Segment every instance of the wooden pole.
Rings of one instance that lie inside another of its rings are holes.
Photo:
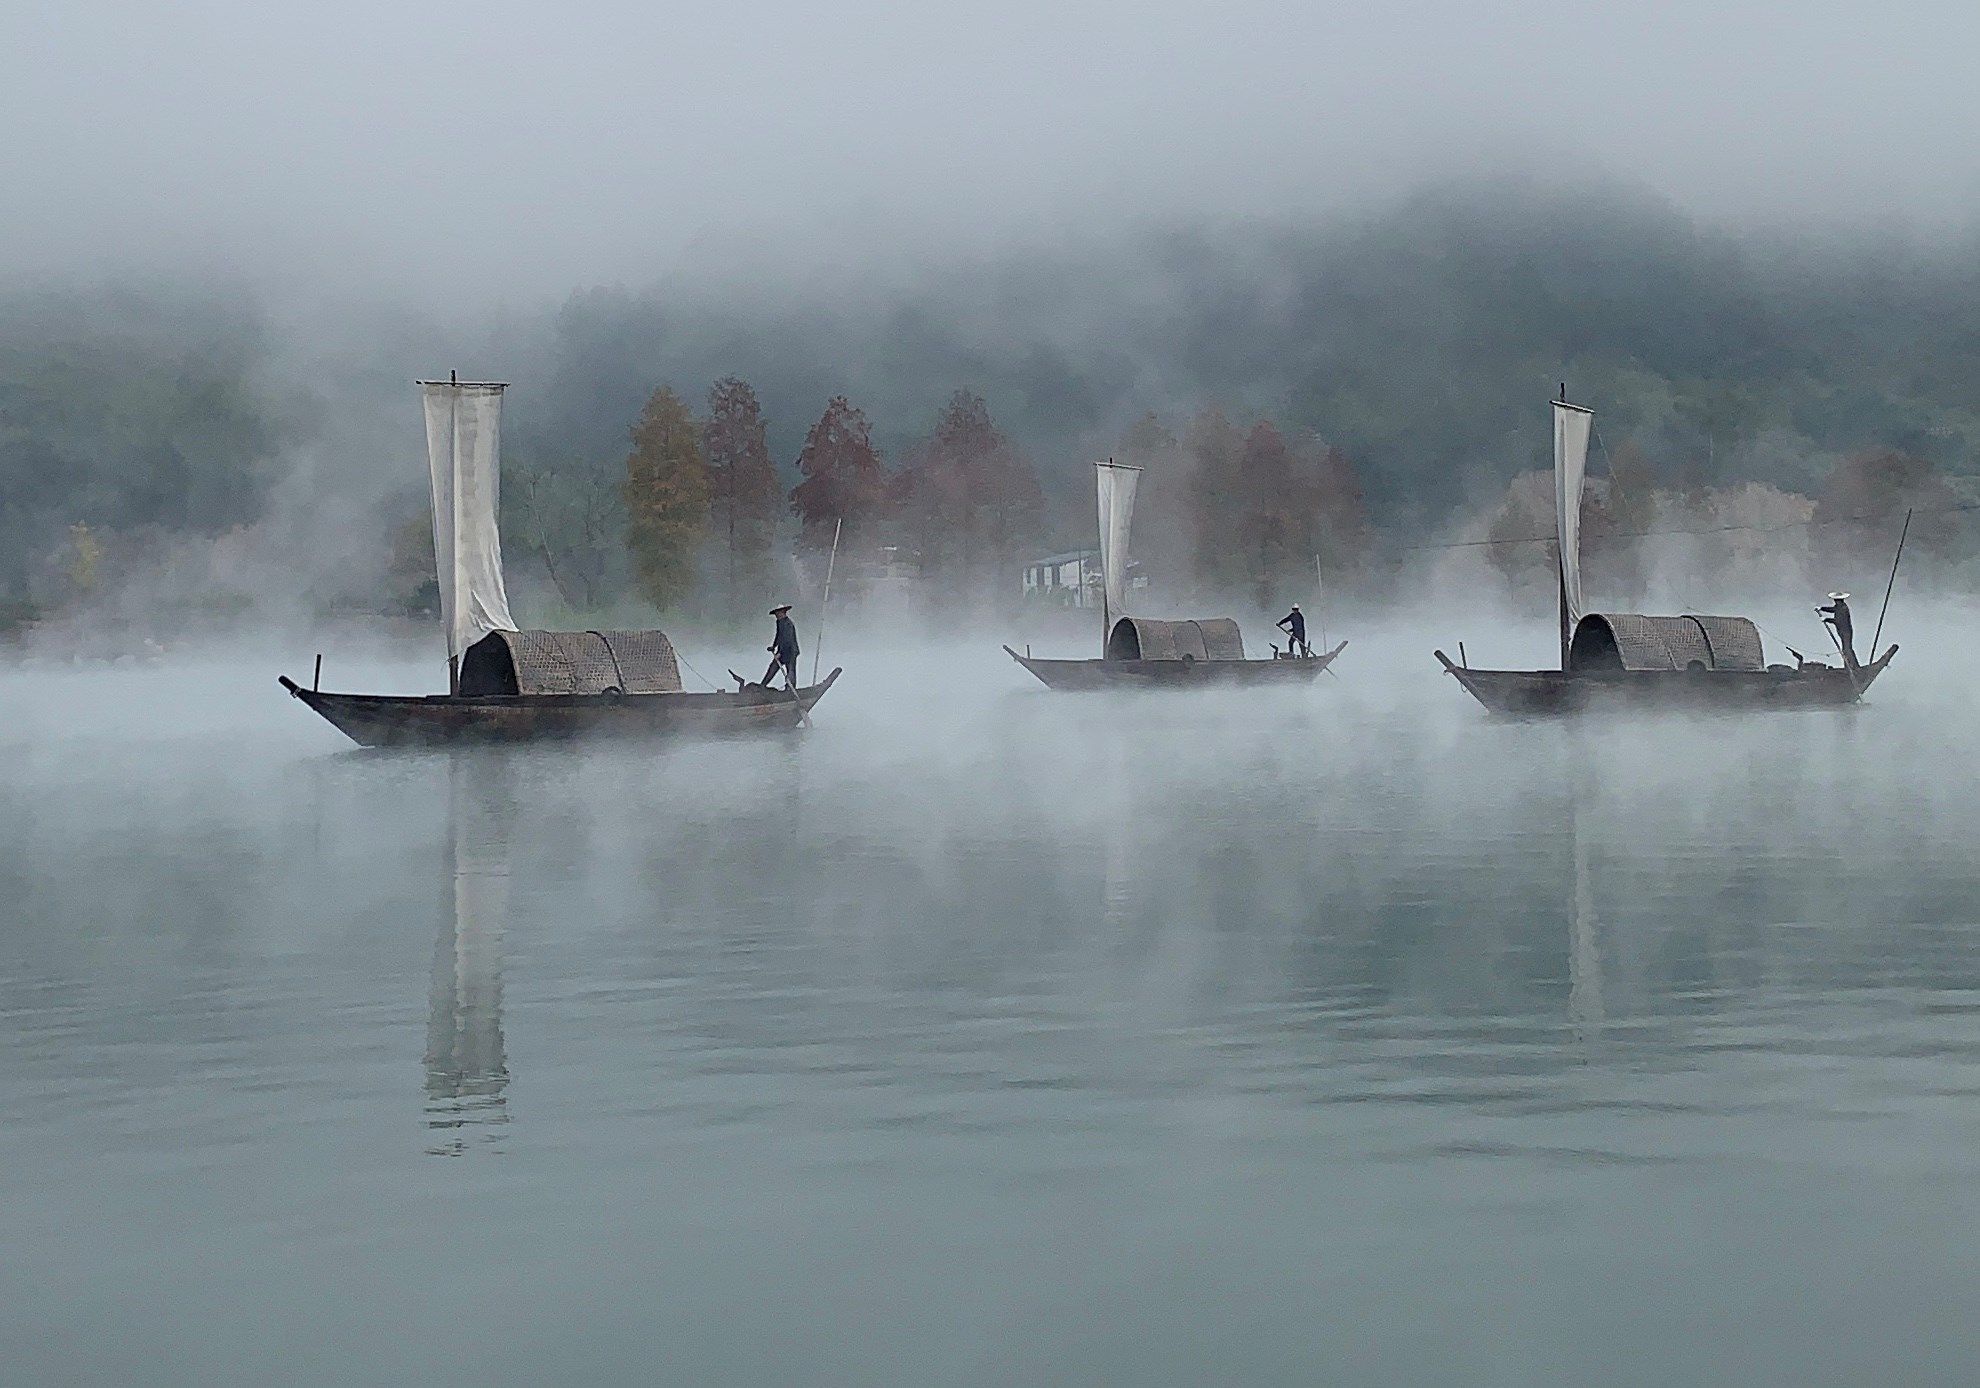
[[[1315,599],[1316,617],[1322,637],[1323,648],[1328,644],[1327,628],[1324,613],[1325,594],[1324,573],[1320,554],[1316,552],[1314,557],[1316,577]]]
[[[1869,652],[1875,663],[1882,628],[1892,594],[1913,509],[1908,508],[1897,549],[1895,554],[1885,597]]]
[[[828,569],[820,608],[818,632],[814,646],[813,681],[816,685],[822,645],[826,609],[828,605],[843,521],[842,517],[835,521],[834,539],[828,562]]]
[[[320,692],[320,681],[323,658],[321,653],[317,653],[315,659],[315,669],[312,688],[313,692]]]
[[[1101,571],[1101,587],[1103,616],[1102,647],[1101,656],[1105,659],[1108,641],[1111,631],[1111,615],[1107,589],[1107,574],[1103,564]],[[1082,590],[1084,586],[1084,559],[1077,561],[1080,571]]]

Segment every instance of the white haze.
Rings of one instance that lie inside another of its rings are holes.
[[[614,281],[643,283],[674,267],[775,274],[1093,233],[1141,218],[1282,217],[1336,209],[1434,177],[1503,164],[1627,179],[1719,220],[1810,218],[1849,225],[1965,223],[1980,191],[1980,92],[1969,79],[1980,11],[1956,5],[1782,7],[1756,3],[1286,5],[840,5],[309,7],[210,0],[166,7],[90,4],[9,7],[0,17],[0,246],[14,278],[173,268],[244,270],[268,288],[307,298],[369,285],[436,301],[470,290],[479,302]]]

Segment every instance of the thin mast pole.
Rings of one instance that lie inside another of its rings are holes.
[[[822,645],[826,609],[829,604],[832,581],[843,521],[842,517],[835,521],[834,539],[828,562],[828,571],[825,582],[819,617],[818,634],[814,645],[813,682],[816,683]]]
[[[1107,552],[1107,529],[1111,517],[1102,513],[1098,518],[1099,533],[1102,607],[1103,616],[1101,657],[1105,658],[1111,627],[1111,614],[1108,589]],[[1096,490],[1101,466],[1111,466],[1111,459],[1105,464],[1096,462]],[[1083,584],[1084,566],[1082,561],[1080,565],[1082,588]]]
[[[449,416],[450,479],[450,530],[449,579],[453,596],[452,603],[443,602],[443,618],[447,623],[446,635],[451,696],[459,694],[459,653],[455,650],[457,609],[461,590],[459,562],[461,518],[460,507],[461,480],[459,462],[458,415],[458,371],[450,371]]]
[[[1104,659],[1108,639],[1111,629],[1111,620],[1110,607],[1107,591],[1107,575],[1106,568],[1103,562],[1101,567],[1103,623],[1102,638],[1102,655]]]
[[[1571,638],[1565,578],[1565,550],[1562,541],[1568,528],[1565,515],[1557,515],[1557,605],[1560,647],[1560,668],[1565,673],[1567,669]],[[1557,512],[1559,510],[1561,455],[1560,433],[1561,425],[1556,411],[1552,422],[1554,437],[1554,467],[1556,478]],[[1565,381],[1560,384],[1559,402],[1565,403]]]
[[[1320,554],[1316,551],[1314,558],[1316,577],[1315,599],[1316,615],[1321,632],[1324,648],[1329,642],[1324,614],[1325,592],[1324,573]]]
[[[1891,598],[1913,509],[1908,508],[1897,549],[1895,554],[1885,597],[1869,652],[1874,662],[1877,658],[1877,650],[1881,635],[1881,631]]]

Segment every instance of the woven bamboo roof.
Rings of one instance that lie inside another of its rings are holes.
[[[1168,621],[1124,616],[1116,621],[1107,641],[1106,658],[1113,660],[1244,660],[1242,635],[1236,622],[1228,618]]]
[[[459,692],[464,695],[516,695],[680,692],[682,685],[676,655],[669,639],[660,630],[599,632],[495,631],[468,649],[460,665]]]
[[[1758,671],[1765,668],[1761,637],[1753,621],[1742,617],[1700,615],[1658,616],[1630,613],[1589,613],[1577,624],[1569,647],[1569,670],[1619,669],[1637,671],[1689,669],[1695,666],[1708,670]]]

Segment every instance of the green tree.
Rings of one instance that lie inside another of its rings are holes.
[[[695,559],[707,532],[710,487],[700,442],[700,430],[685,402],[670,388],[663,385],[652,394],[631,432],[633,446],[626,465],[625,499],[628,513],[628,538],[642,595],[657,608],[665,608],[691,592]]]
[[[716,381],[709,394],[709,412],[701,430],[710,482],[711,516],[714,532],[726,555],[724,603],[732,615],[740,609],[740,598],[746,589],[752,599],[764,596],[781,494],[757,395],[749,384],[733,376]]]
[[[1590,601],[1599,592],[1603,603],[1634,608],[1645,596],[1652,545],[1650,533],[1659,528],[1660,503],[1654,471],[1634,439],[1626,439],[1607,458],[1606,488],[1600,506],[1585,496],[1582,523],[1584,584],[1589,586]]]
[[[577,612],[593,610],[617,584],[613,580],[623,561],[622,539],[628,529],[623,489],[614,489],[610,472],[574,460],[548,466],[514,465],[507,467],[501,520],[505,546],[538,559],[566,606]]]
[[[71,552],[66,568],[69,579],[77,593],[86,596],[92,594],[97,588],[105,551],[102,540],[87,524],[77,523],[70,526]]]
[[[440,605],[430,508],[422,501],[396,508],[399,516],[388,532],[386,565],[380,580],[380,595],[386,610],[398,615],[438,618]]]

